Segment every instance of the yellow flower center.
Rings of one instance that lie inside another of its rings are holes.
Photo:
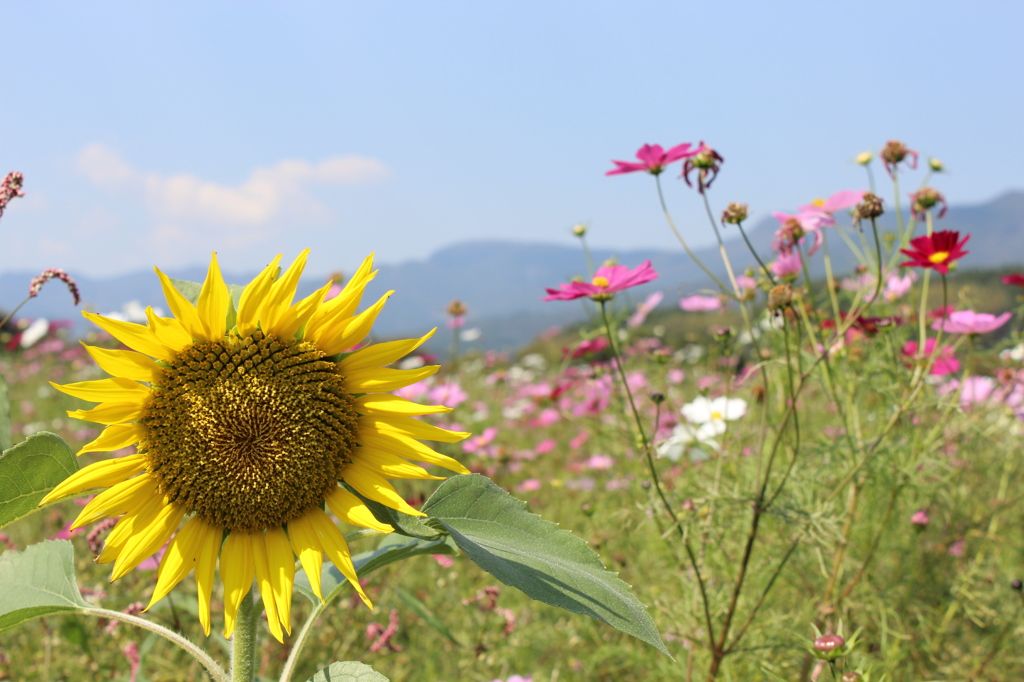
[[[817,198],[810,202],[812,206],[819,207],[819,208],[824,206],[826,201],[822,198]]]
[[[592,284],[601,288],[607,288],[609,285],[609,280],[602,276],[595,276],[592,280]]]
[[[711,413],[711,419],[714,420],[722,420],[723,416],[721,412],[714,411],[712,412]]]
[[[149,471],[159,480],[159,490],[209,523],[234,531],[249,532],[279,526],[320,505],[337,484],[345,466],[352,461],[357,423],[354,405],[335,363],[324,360],[324,353],[308,342],[291,340],[283,341],[257,331],[250,337],[190,345],[166,366],[141,419],[149,434],[139,447],[148,457]]]
[[[932,263],[937,264],[945,262],[948,258],[950,254],[946,251],[938,251],[928,256],[928,260]]]

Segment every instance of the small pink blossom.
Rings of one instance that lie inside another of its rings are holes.
[[[936,376],[941,376],[956,373],[961,365],[955,356],[955,352],[952,346],[945,346],[938,353],[934,360],[930,374]],[[919,344],[915,341],[906,341],[900,352],[906,357],[921,360],[932,356],[935,351],[936,340],[930,337],[926,342],[923,355],[918,352]]]
[[[740,291],[741,298],[753,297],[757,290],[757,281],[752,277],[745,275],[740,275],[736,277],[736,283]]]
[[[951,544],[947,550],[947,553],[951,556],[958,558],[963,556],[965,549],[965,542],[963,538],[959,538]]]
[[[637,311],[628,319],[627,326],[630,328],[636,328],[643,324],[647,317],[661,302],[664,296],[661,291],[656,291],[648,296],[646,300],[638,306]]]
[[[538,491],[542,486],[541,481],[535,478],[531,478],[523,481],[516,486],[516,491],[522,493]]]
[[[588,458],[585,463],[585,467],[588,469],[597,470],[606,470],[611,468],[614,464],[614,459],[607,455],[595,454]]]
[[[938,320],[932,325],[932,329],[941,330],[947,333],[958,334],[979,334],[988,333],[1004,325],[1013,316],[1009,311],[997,316],[986,313],[978,313],[968,310],[950,312],[947,318]]]
[[[543,301],[568,300],[573,300],[584,297],[605,300],[613,293],[649,282],[657,278],[658,274],[653,268],[650,261],[646,260],[634,269],[622,265],[600,266],[589,283],[580,281],[560,284],[560,289],[545,288],[548,294]]]
[[[386,628],[376,623],[371,623],[367,625],[366,632],[366,638],[374,640],[369,648],[369,652],[376,652],[386,648],[388,650],[397,652],[402,651],[402,647],[391,641],[398,629],[398,611],[393,609],[390,613],[389,618],[389,622]]]
[[[531,423],[531,426],[538,428],[546,428],[558,422],[561,418],[559,411],[553,408],[545,408],[540,413]]]
[[[498,432],[497,427],[488,427],[480,434],[469,438],[462,443],[463,450],[467,453],[476,453],[481,451],[493,441]]]
[[[425,394],[431,389],[428,383],[424,381],[420,381],[413,384],[398,389],[394,391],[394,394],[400,397],[410,400],[416,400]]]
[[[136,680],[140,665],[140,656],[137,645],[135,641],[129,641],[122,649],[123,654],[128,661],[130,666],[130,671],[129,682],[135,682]]]
[[[984,376],[968,376],[961,382],[955,379],[940,387],[939,393],[943,395],[960,391],[960,404],[966,408],[989,401],[996,389],[996,382],[992,377]]]
[[[458,329],[463,327],[465,323],[465,317],[460,315],[452,317],[448,320],[447,325],[450,329]]]
[[[443,554],[433,554],[431,556],[441,568],[450,568],[454,565],[454,561],[451,556]]]
[[[685,380],[685,373],[682,369],[674,368],[667,371],[667,378],[668,382],[672,384],[677,385],[681,383]]]
[[[908,271],[903,277],[899,276],[893,273],[888,274],[883,291],[883,296],[887,301],[894,302],[908,293],[916,279],[916,274],[912,271]]]
[[[722,308],[722,302],[720,298],[716,296],[707,296],[693,295],[682,299],[679,304],[681,309],[688,312],[705,312],[718,310]]]
[[[923,527],[928,525],[930,521],[930,517],[925,509],[920,509],[911,516],[911,524]]]
[[[539,442],[534,451],[537,455],[545,454],[552,451],[556,448],[557,444],[554,439],[549,438]]]
[[[455,408],[469,397],[457,382],[447,382],[437,386],[430,390],[428,397],[430,401],[451,408]]]
[[[776,260],[770,265],[770,269],[775,276],[783,279],[788,278],[795,277],[800,273],[802,266],[801,256],[799,252],[795,251],[788,255],[784,255],[780,254]]]
[[[668,164],[694,155],[701,151],[700,147],[695,148],[689,143],[684,143],[670,148],[666,151],[659,145],[644,144],[636,153],[636,157],[640,162],[633,162],[613,160],[616,168],[606,172],[606,176],[622,174],[640,171],[645,171],[655,175],[660,174]]]
[[[586,430],[582,430],[570,441],[569,445],[571,449],[577,449],[581,447],[589,438],[589,434]]]
[[[799,211],[810,212],[819,212],[831,215],[840,210],[852,207],[861,202],[865,193],[865,190],[842,190],[833,194],[827,199],[819,199],[814,201],[809,204],[799,207]]]

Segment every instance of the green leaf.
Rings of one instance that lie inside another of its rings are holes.
[[[184,280],[169,278],[173,285],[184,298],[194,305],[197,301],[203,285],[200,283]]]
[[[369,666],[359,662],[336,662],[318,672],[306,682],[388,682],[388,678],[374,670]]]
[[[79,469],[77,459],[68,446],[61,438],[51,433],[41,432],[32,436],[0,455],[0,528],[5,526],[39,509],[39,502],[47,493]]]
[[[384,535],[376,550],[355,554],[352,559],[358,575],[365,576],[391,563],[422,554],[455,554],[456,550],[447,538],[430,541],[419,539],[408,541],[405,537],[394,534]],[[324,600],[327,604],[349,586],[348,581],[333,564],[328,562],[324,565],[321,575],[321,591],[324,596]],[[308,582],[308,578],[303,571],[298,571],[295,577],[294,588],[314,603],[319,603]]]
[[[0,633],[28,620],[61,612],[73,611],[90,606],[81,596],[75,579],[73,547],[70,541],[45,541],[31,546],[20,552],[8,551],[0,555],[0,620]]]
[[[484,476],[473,474],[453,476],[440,485],[423,507],[423,511],[444,524],[457,546],[479,566],[505,584],[518,588],[533,599],[574,612],[591,616],[643,641],[670,656],[652,619],[641,602],[631,593],[628,585],[603,567],[598,555],[580,539],[525,509],[525,504],[511,496]]]
[[[429,625],[455,645],[461,647],[461,643],[454,637],[444,623],[437,616],[432,613],[420,599],[400,588],[395,588],[395,592],[400,599]]]
[[[421,517],[412,516],[365,497],[346,483],[342,483],[346,489],[353,493],[365,503],[378,521],[392,526],[398,534],[410,537],[428,540],[442,539],[446,534],[443,528],[433,527]]]
[[[13,445],[10,406],[8,390],[6,382],[0,376],[0,451],[7,450]]]

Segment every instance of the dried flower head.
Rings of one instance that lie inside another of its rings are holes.
[[[793,291],[791,286],[787,284],[780,284],[775,286],[769,291],[768,298],[768,308],[771,310],[778,310],[787,307],[791,304],[793,296]]]
[[[458,299],[454,299],[449,304],[446,309],[447,314],[452,317],[461,317],[467,315],[468,309],[464,303]]]
[[[876,219],[884,213],[883,199],[872,193],[866,192],[862,198],[861,202],[855,206],[853,213],[853,221],[854,225],[859,225],[860,221]]]
[[[919,155],[917,151],[909,149],[904,143],[894,140],[890,140],[883,148],[879,154],[882,159],[887,171],[891,177],[895,175],[898,164],[906,160],[908,168],[916,169]]]
[[[739,224],[748,218],[748,205],[737,202],[731,202],[723,212],[721,220],[724,224]]]
[[[690,172],[697,170],[697,188],[702,195],[705,189],[709,187],[717,176],[721,163],[725,161],[714,149],[701,142],[698,152],[685,160],[681,176],[689,187],[693,186],[690,179]]]
[[[62,269],[51,269],[45,270],[31,281],[29,289],[29,297],[33,298],[37,296],[45,283],[49,280],[55,278],[65,282],[74,300],[74,304],[78,305],[80,301],[80,294],[76,282]]]
[[[915,214],[920,220],[924,220],[926,216],[926,212],[938,205],[941,207],[937,217],[940,218],[944,217],[948,209],[946,201],[942,194],[930,187],[925,187],[914,193],[910,194],[912,205],[912,209]]]

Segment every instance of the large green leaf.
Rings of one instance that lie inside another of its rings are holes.
[[[388,682],[388,678],[373,670],[370,666],[357,662],[336,662],[318,672],[306,682]]]
[[[70,541],[47,541],[31,546],[20,552],[8,551],[0,555],[0,633],[28,620],[61,612],[75,611],[90,605],[81,596],[75,579],[73,547]]]
[[[10,406],[8,388],[6,382],[0,376],[0,451],[7,450],[13,445]]]
[[[0,528],[39,509],[39,502],[46,494],[69,476],[79,469],[77,459],[68,446],[61,438],[51,433],[42,432],[32,436],[0,455]]]
[[[359,576],[365,576],[391,563],[419,555],[428,554],[452,554],[456,552],[446,537],[435,540],[410,539],[396,533],[385,535],[375,550],[356,554],[351,558]],[[348,588],[348,582],[333,564],[325,563],[321,576],[321,590],[327,604],[342,591]],[[300,570],[295,577],[294,587],[312,602],[319,603],[310,587],[307,576]]]
[[[580,539],[525,509],[525,504],[511,496],[484,476],[473,474],[452,477],[443,482],[423,507],[424,512],[443,523],[460,549],[479,566],[505,584],[518,588],[531,597],[548,604],[593,617],[650,644],[669,656],[652,619],[641,602],[631,593],[628,585],[603,567],[598,555]]]
[[[392,526],[398,534],[406,536],[428,540],[442,539],[446,534],[442,528],[429,525],[429,519],[425,520],[421,517],[412,516],[365,497],[354,488],[344,482],[344,487],[362,500],[370,510],[378,521]]]

